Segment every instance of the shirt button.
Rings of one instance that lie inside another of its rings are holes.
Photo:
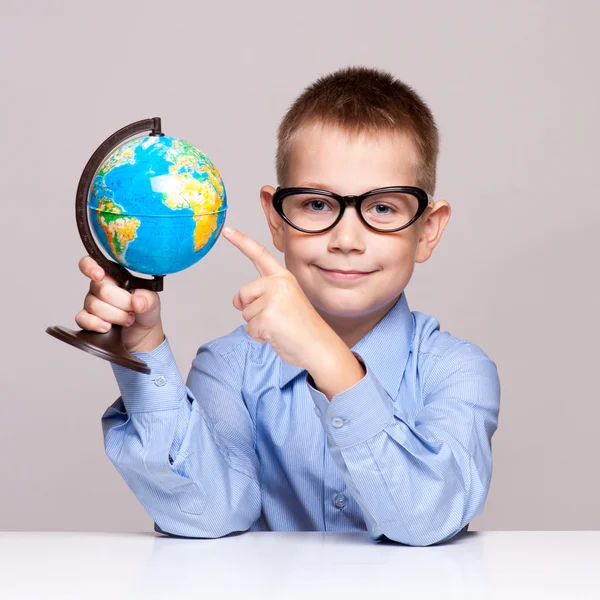
[[[321,413],[320,409],[318,407],[314,407],[314,411],[317,416],[320,417]]]
[[[343,426],[344,422],[342,418],[340,417],[335,417],[331,420],[331,424],[336,428],[340,428]]]
[[[337,508],[344,508],[347,502],[347,500],[346,496],[342,494],[338,494],[335,498],[335,499],[334,503]]]
[[[165,377],[163,376],[158,376],[158,377],[154,379],[154,381],[155,385],[161,387],[165,385],[167,381]]]

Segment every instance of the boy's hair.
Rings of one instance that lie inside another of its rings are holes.
[[[301,125],[315,123],[337,126],[349,133],[374,132],[401,132],[411,135],[419,154],[419,163],[416,167],[416,184],[433,196],[436,184],[436,169],[439,150],[439,133],[433,115],[424,101],[410,86],[379,69],[351,65],[322,77],[306,88],[288,109],[279,126],[276,159],[276,173],[278,185],[284,186],[289,163],[290,152],[296,133]]]

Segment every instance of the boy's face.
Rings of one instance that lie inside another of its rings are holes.
[[[274,210],[271,199],[275,189],[265,185],[261,191],[261,201],[270,226],[275,247],[284,253],[286,268],[295,276],[309,300],[322,315],[340,319],[368,317],[389,309],[404,290],[412,275],[415,262],[423,262],[429,258],[449,217],[449,205],[443,201],[436,203],[436,212],[430,206],[418,221],[402,231],[384,234],[370,230],[364,225],[353,207],[347,207],[342,219],[332,230],[319,234],[307,234],[290,227]],[[408,135],[397,133],[351,135],[336,127],[313,125],[300,127],[291,151],[286,187],[314,187],[346,195],[358,195],[373,189],[387,186],[416,185],[414,171],[417,155],[413,141]],[[323,270],[361,271],[367,274],[356,279],[334,278]],[[432,225],[428,222],[429,214],[442,211]]]

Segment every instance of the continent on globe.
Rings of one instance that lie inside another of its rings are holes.
[[[125,251],[130,241],[136,238],[135,232],[140,225],[140,220],[126,215],[122,215],[123,207],[116,204],[112,201],[104,197],[100,199],[98,212],[99,214],[98,221],[105,233],[109,243],[112,255],[118,259],[122,265],[125,261]]]
[[[195,251],[203,248],[217,228],[217,216],[224,190],[223,183],[217,170],[207,157],[196,148],[183,140],[173,140],[173,152],[167,154],[174,164],[170,169],[171,176],[165,180],[164,188],[166,205],[173,209],[190,208],[193,212],[196,225],[194,232],[194,245]],[[191,171],[205,174],[207,178],[201,181],[188,175]]]
[[[198,148],[179,138],[152,135],[132,139],[119,146],[101,165],[93,179],[88,206],[92,228],[102,247],[115,261],[134,271],[151,275],[165,275],[183,270],[201,259],[215,243],[225,222],[227,203],[226,191],[220,175],[213,163]]]

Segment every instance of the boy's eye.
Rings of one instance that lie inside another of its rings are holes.
[[[305,204],[306,207],[317,212],[322,212],[327,209],[327,207],[331,208],[328,203],[323,200],[319,199],[315,199],[311,200],[308,200]]]
[[[392,192],[386,192],[367,199],[362,206],[363,215],[372,219],[376,219],[381,223],[385,219],[386,224],[395,223],[402,225],[411,220],[418,210],[418,200],[415,196],[408,194]]]
[[[386,215],[396,210],[392,207],[387,205],[381,204],[376,204],[371,208],[375,208],[374,213],[382,215]]]
[[[282,211],[286,218],[297,226],[307,230],[319,230],[333,223],[340,210],[338,203],[330,203],[326,198],[317,196],[310,194],[293,194],[284,198],[282,205]]]

